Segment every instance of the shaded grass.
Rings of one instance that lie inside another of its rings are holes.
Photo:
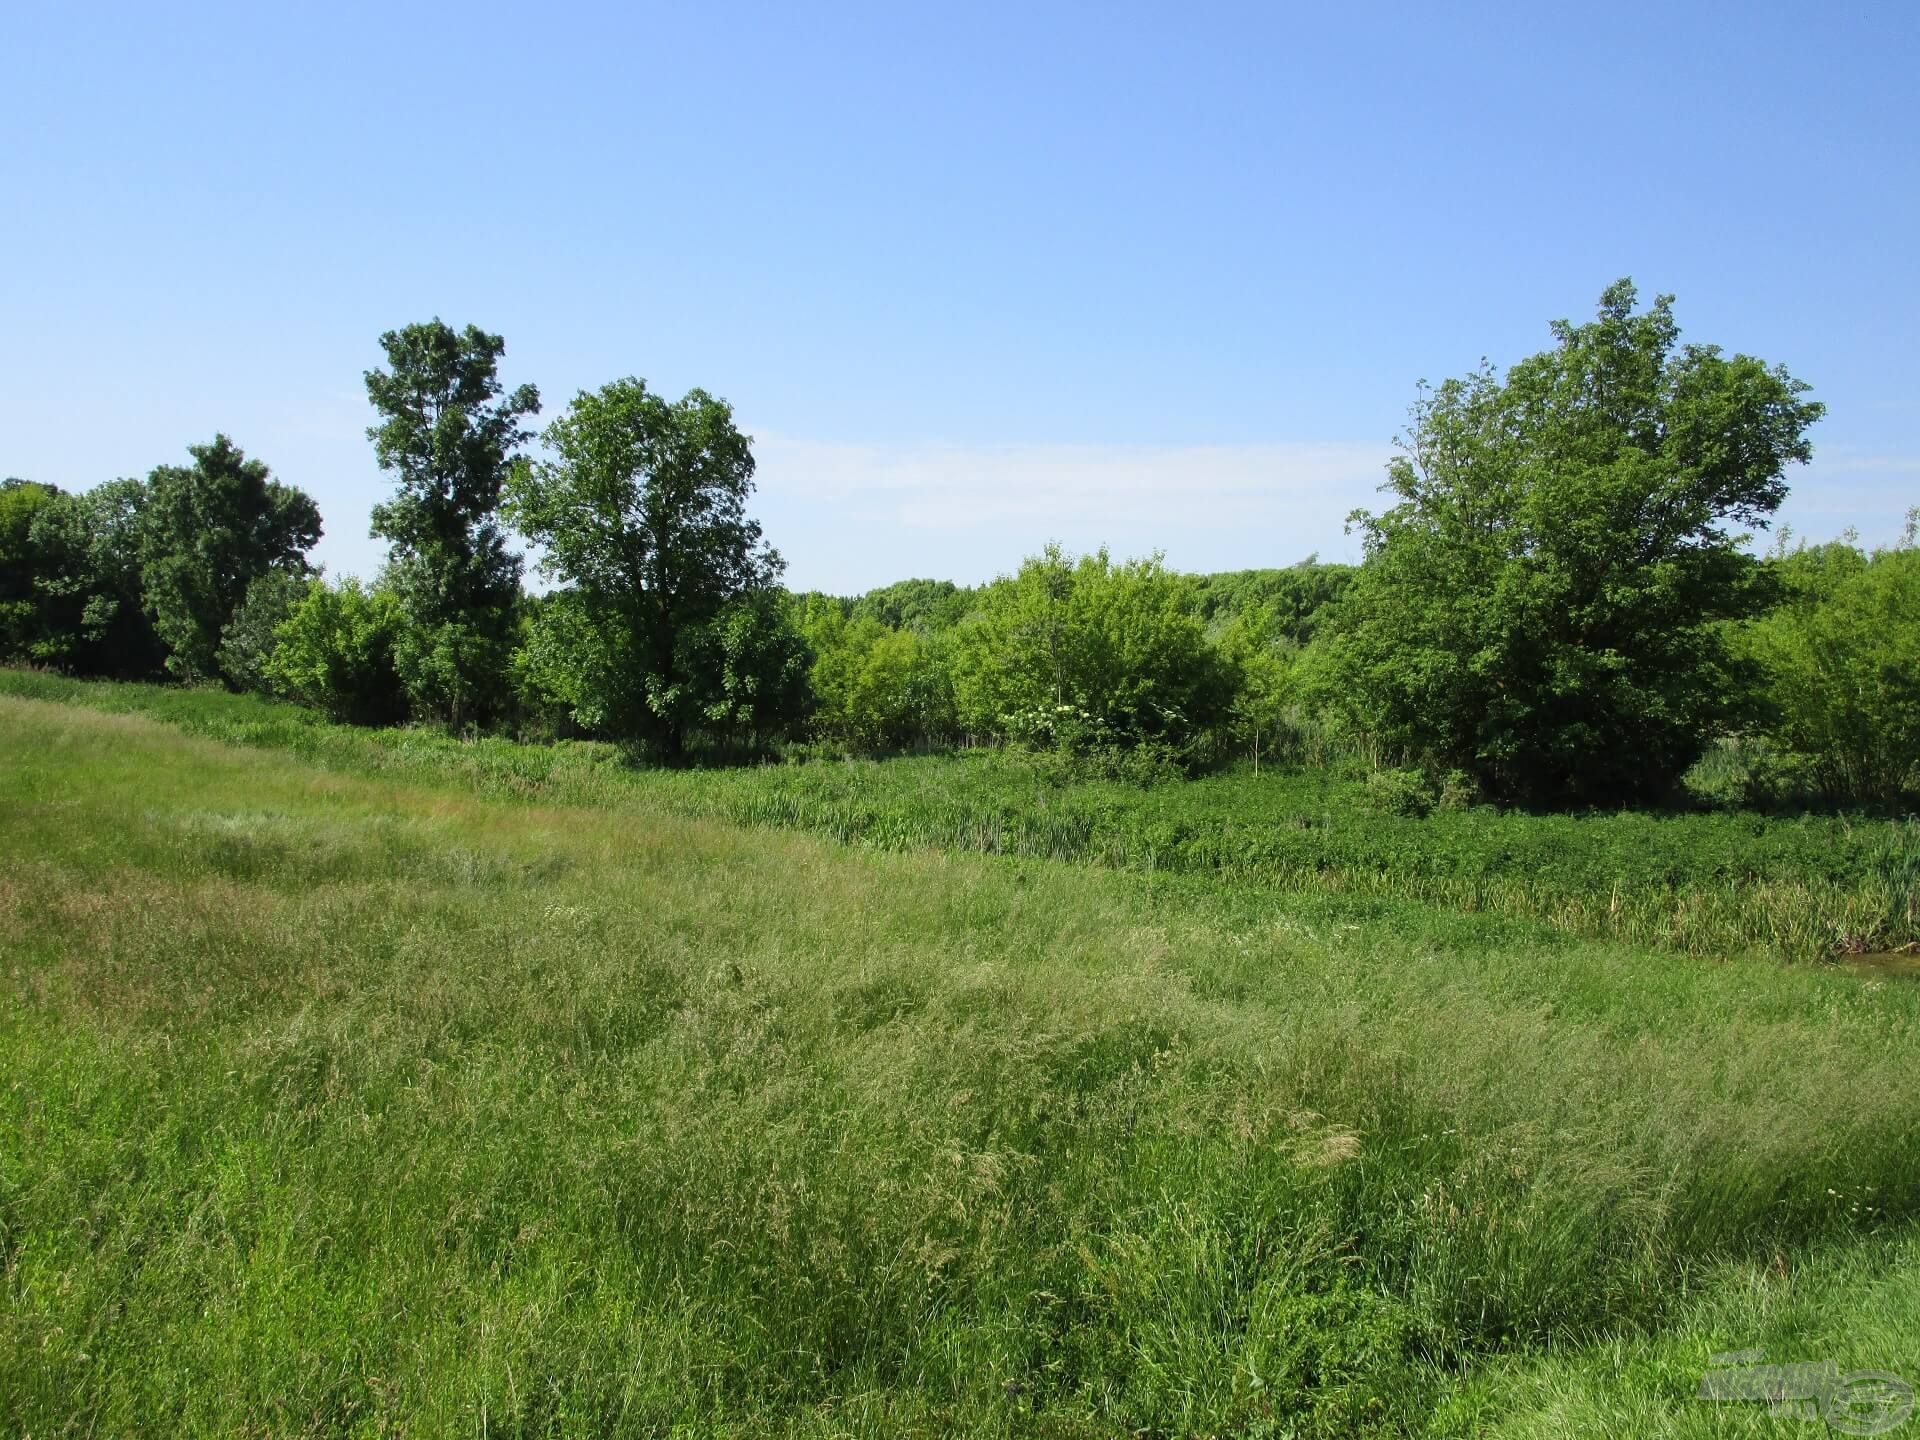
[[[0,699],[0,1052],[7,1077],[0,1145],[0,1417],[21,1433],[657,1433],[674,1425],[726,1433],[1345,1434],[1552,1415],[1560,1404],[1612,1405],[1596,1356],[1620,1344],[1692,1364],[1699,1290],[1810,1249],[1905,1242],[1920,1195],[1920,989],[1765,963],[1721,966],[1395,905],[1324,905],[1062,867],[932,853],[864,854],[647,808],[493,801],[382,771],[223,748],[138,719]],[[1915,1367],[1912,1331],[1875,1364]]]
[[[461,742],[420,730],[365,731],[329,725],[311,712],[247,697],[0,671],[0,692],[154,716],[211,738],[288,751],[322,763],[448,783],[488,797],[645,808],[815,833],[878,850],[937,848],[1079,863],[1144,875],[1192,874],[1214,884],[1273,891],[1421,902],[1471,913],[1536,921],[1566,932],[1717,957],[1749,951],[1804,960],[1920,944],[1920,822],[1829,815],[1769,816],[1742,813],[1531,815],[1484,807],[1414,816],[1379,813],[1362,783],[1323,771],[1228,774],[1144,791],[1106,781],[1061,785],[1015,756],[993,753],[682,772],[632,770],[611,746],[576,743],[532,747],[501,740]]]

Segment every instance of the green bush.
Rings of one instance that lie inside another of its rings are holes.
[[[1772,562],[1786,589],[1786,602],[1747,632],[1746,647],[1768,670],[1771,713],[1765,729],[1786,760],[1818,794],[1836,801],[1889,805],[1920,792],[1920,549],[1914,546],[1910,527],[1907,544],[1868,555],[1846,543],[1800,549]]]
[[[1369,805],[1377,812],[1385,815],[1419,818],[1430,814],[1435,807],[1437,797],[1435,788],[1424,771],[1417,768],[1386,768],[1371,773],[1365,780],[1365,792]]]
[[[364,725],[395,724],[408,714],[407,694],[396,663],[396,644],[405,626],[401,605],[393,593],[382,587],[366,588],[351,577],[334,586],[315,580],[274,631],[274,647],[261,668],[267,685],[275,692],[310,706],[339,721]]]

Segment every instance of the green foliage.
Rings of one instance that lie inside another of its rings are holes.
[[[1222,572],[1191,577],[1193,607],[1210,631],[1219,631],[1238,619],[1257,623],[1272,636],[1303,648],[1311,642],[1355,575],[1356,566],[1322,563],[1314,555],[1288,568]]]
[[[1257,776],[1263,752],[1270,753],[1297,708],[1299,686],[1295,678],[1300,648],[1268,607],[1251,607],[1234,612],[1215,641],[1218,652],[1233,676],[1233,698],[1229,708],[1227,729],[1232,737],[1246,748]]]
[[[168,648],[168,671],[185,680],[220,678],[243,685],[241,677],[223,672],[217,658],[223,635],[257,578],[276,571],[303,576],[307,569],[305,554],[321,537],[321,520],[315,503],[300,490],[273,481],[265,463],[248,457],[221,433],[210,444],[190,446],[191,466],[156,466],[149,478],[139,542],[143,595],[157,632]]]
[[[277,643],[276,630],[308,596],[314,583],[307,574],[283,568],[268,571],[252,580],[241,603],[222,632],[216,660],[221,673],[236,690],[272,693],[267,668]]]
[[[1430,814],[1437,802],[1434,788],[1425,772],[1416,768],[1384,768],[1370,772],[1364,780],[1366,798],[1371,808],[1383,815],[1420,818]]]
[[[147,487],[135,478],[106,482],[80,494],[56,493],[37,506],[29,524],[30,550],[37,570],[31,581],[37,611],[28,628],[27,658],[34,663],[74,673],[140,679],[160,670],[166,653],[143,604],[141,550]]]
[[[32,660],[43,639],[43,598],[37,584],[43,570],[41,550],[31,535],[35,518],[62,494],[57,487],[10,477],[0,484],[0,659],[17,662]]]
[[[749,439],[736,429],[729,405],[696,389],[675,403],[651,394],[641,379],[627,378],[579,395],[542,435],[548,458],[518,467],[510,482],[509,512],[518,528],[545,547],[540,567],[567,587],[535,624],[528,657],[517,667],[523,682],[569,706],[580,724],[607,738],[642,743],[670,759],[680,757],[694,731],[762,734],[785,725],[799,712],[791,670],[800,655],[771,594],[782,564],[746,511],[754,467]]]
[[[253,697],[5,675],[5,688],[159,711],[282,750],[226,751],[129,716],[0,699],[0,921],[9,942],[0,995],[0,1429],[22,1434],[257,1433],[900,1435],[1722,1435],[1747,1423],[1694,1397],[1708,1354],[1743,1347],[1914,1374],[1920,1190],[1920,987],[1863,983],[1828,967],[1698,960],[1564,937],[1498,914],[1448,915],[1378,893],[1287,895],[1018,861],[865,853],[668,814],[665,796],[757,780],[759,771],[634,773],[601,744],[530,747],[409,730],[350,732]],[[918,779],[949,760],[795,768]],[[1218,788],[1204,783],[1126,795],[1143,808]]]
[[[407,622],[398,596],[384,587],[365,588],[351,576],[334,586],[320,580],[308,581],[305,594],[275,627],[273,644],[261,667],[265,684],[272,691],[318,709],[335,720],[362,725],[389,724],[406,716],[407,697],[395,656]]]
[[[774,740],[793,732],[805,719],[813,702],[807,678],[813,656],[780,595],[763,586],[732,597],[704,624],[682,626],[675,639],[675,668],[685,681],[691,719],[686,726],[732,754],[761,752]]]
[[[909,579],[870,591],[853,601],[848,619],[874,621],[891,630],[911,630],[924,635],[938,634],[952,628],[965,618],[977,600],[977,591],[944,580]]]
[[[856,751],[878,752],[945,740],[953,733],[952,689],[935,639],[911,628],[893,628],[856,610],[855,618],[847,620],[836,603],[824,597],[807,601],[801,627],[814,657],[809,679],[814,701],[813,726],[815,734]]]
[[[1368,559],[1336,612],[1336,629],[1316,651],[1316,695],[1396,753],[1471,772],[1496,796],[1533,802],[1598,803],[1662,798],[1718,731],[1743,716],[1756,676],[1727,649],[1724,622],[1761,614],[1773,592],[1728,525],[1763,525],[1785,496],[1784,467],[1810,457],[1805,432],[1823,411],[1785,371],[1708,346],[1678,345],[1669,296],[1636,315],[1634,286],[1623,280],[1605,291],[1594,323],[1555,322],[1556,348],[1519,363],[1501,380],[1486,368],[1421,395],[1387,484],[1400,503],[1378,516],[1357,511]]]
[[[1907,544],[1867,555],[1845,542],[1799,550],[1771,562],[1785,589],[1785,603],[1749,630],[1745,648],[1767,668],[1772,716],[1764,731],[1826,797],[1844,802],[1889,804],[1920,792],[1920,552],[1909,537]]]
[[[368,430],[379,464],[396,477],[396,493],[372,511],[372,533],[393,542],[387,579],[407,620],[394,646],[394,659],[417,712],[460,726],[494,716],[504,706],[519,587],[520,557],[509,550],[497,517],[504,482],[513,454],[530,436],[520,422],[540,409],[537,389],[527,384],[504,396],[496,371],[505,341],[471,326],[459,333],[437,319],[383,334],[381,342],[391,369],[366,372],[367,394],[382,421]]]
[[[876,850],[936,849],[1093,864],[1162,879],[1180,874],[1211,893],[1243,896],[1255,909],[1325,896],[1372,916],[1384,905],[1419,902],[1535,938],[1561,931],[1716,958],[1750,951],[1805,960],[1920,944],[1920,823],[1819,815],[1767,816],[1745,813],[1539,815],[1479,805],[1461,774],[1424,778],[1433,809],[1426,817],[1383,815],[1369,803],[1366,781],[1327,769],[1221,773],[1153,788],[1096,778],[1044,751],[1034,755],[988,749],[878,762],[779,765],[692,771],[607,766],[608,746],[461,741],[416,730],[356,731],[316,724],[309,711],[242,697],[0,671],[0,692],[157,716],[206,737],[285,749],[344,768],[371,767],[395,778],[462,785],[487,798],[656,808],[757,826],[799,829]]]
[[[1011,577],[1004,577],[982,591],[975,613],[952,632],[952,672],[957,716],[962,728],[976,735],[1031,740],[1043,736],[1048,743],[1163,743],[1184,751],[1196,746],[1228,709],[1233,678],[1188,609],[1186,587],[1155,558],[1114,565],[1104,550],[1075,560],[1052,544]],[[1091,720],[1061,730],[1049,717],[1076,717],[1084,712]]]

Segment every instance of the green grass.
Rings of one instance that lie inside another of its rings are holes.
[[[1572,934],[1618,939],[1716,958],[1749,951],[1813,960],[1842,951],[1885,952],[1920,943],[1920,820],[1741,813],[1534,815],[1480,807],[1415,816],[1380,813],[1363,783],[1325,771],[1233,773],[1143,790],[1109,782],[1055,783],[1042,768],[1001,752],[680,772],[631,770],[608,745],[522,746],[501,739],[465,743],[421,730],[364,731],[332,726],[300,708],[207,691],[73,681],[0,670],[0,692],[156,716],[203,736],[292,751],[318,761],[456,783],[484,796],[643,807],[805,831],[876,849],[942,848],[1071,862],[1270,891],[1420,901],[1465,912],[1532,920]]]
[[[1920,1376],[1914,1297],[1920,1278],[1920,988],[1756,959],[1718,964],[1382,895],[1312,894],[925,849],[893,853],[671,813],[645,781],[583,749],[553,753],[340,731],[270,708],[157,690],[135,700],[177,722],[0,697],[0,1262],[0,1430],[29,1435],[150,1433],[1282,1435],[1759,1432],[1774,1421],[1689,1399],[1707,1352],[1766,1343]],[[246,750],[182,732],[181,719],[252,741]]]

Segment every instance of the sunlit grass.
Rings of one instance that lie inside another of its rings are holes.
[[[669,1427],[773,1433],[1394,1433],[1469,1414],[1516,1426],[1563,1403],[1614,1404],[1595,1355],[1622,1343],[1692,1364],[1701,1285],[1903,1234],[1920,1202],[1920,988],[1758,960],[1722,965],[1384,900],[1280,896],[1010,859],[845,850],[808,836],[672,816],[614,780],[602,804],[500,801],[330,752],[326,769],[279,749],[234,750],[135,718],[0,698],[0,1051],[7,1079],[0,1139],[0,1417],[17,1433],[655,1433]]]

